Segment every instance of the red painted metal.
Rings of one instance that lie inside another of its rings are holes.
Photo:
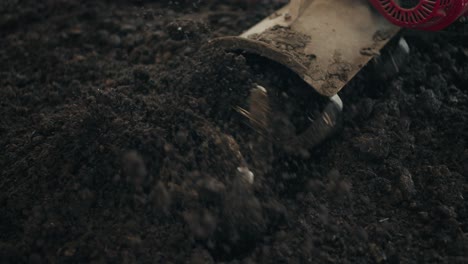
[[[468,0],[420,0],[419,3],[414,4],[409,7],[402,6],[397,0],[369,0],[374,7],[385,17],[392,23],[401,27],[432,31],[441,30],[448,26],[464,15],[468,15]]]

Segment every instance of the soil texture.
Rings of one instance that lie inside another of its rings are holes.
[[[5,0],[0,5],[0,263],[468,263],[468,134],[468,27],[460,22],[445,31],[435,33],[404,31],[412,52],[397,75],[383,81],[376,72],[365,68],[341,93],[345,106],[341,128],[334,136],[312,150],[305,146],[296,153],[286,153],[278,142],[303,131],[325,103],[299,78],[284,68],[247,54],[207,48],[208,41],[216,37],[237,35],[271,13],[287,1],[155,1]],[[262,131],[237,110],[249,108],[249,100],[256,85],[265,87],[276,110],[271,127]]]

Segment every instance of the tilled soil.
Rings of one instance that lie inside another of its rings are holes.
[[[244,54],[208,49],[204,46],[210,38],[238,34],[272,12],[283,0],[269,4],[258,1],[164,1],[157,3],[142,1],[3,1],[0,5],[0,110],[2,114],[0,121],[0,263],[214,263],[468,263],[468,208],[464,197],[468,197],[468,47],[466,27],[459,24],[441,33],[404,32],[413,51],[400,74],[386,81],[378,80],[370,70],[363,71],[341,94],[345,104],[342,130],[319,147],[293,155],[285,153],[272,137],[258,132],[235,108],[246,107],[251,88],[258,84],[269,86],[270,92],[282,95],[304,84],[295,76],[277,65],[268,66],[260,60]],[[320,107],[321,102],[313,96],[309,105],[302,99],[291,99],[296,108],[287,110],[294,116],[289,124],[286,136],[297,132],[305,120],[296,113]]]

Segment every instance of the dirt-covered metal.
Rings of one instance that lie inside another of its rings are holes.
[[[383,48],[392,37],[396,35],[399,29],[387,21],[373,9],[367,0],[292,0],[290,3],[241,35],[236,37],[225,37],[212,40],[212,44],[232,50],[238,50],[258,54],[285,65],[296,73],[322,95],[330,97],[336,94]]]

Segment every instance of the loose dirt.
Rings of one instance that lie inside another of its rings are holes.
[[[412,50],[409,60],[398,75],[386,81],[376,81],[375,74],[367,70],[355,78],[341,93],[345,106],[342,131],[315,149],[299,151],[301,155],[288,155],[267,136],[258,131],[236,110],[236,106],[245,108],[252,88],[259,83],[284,104],[286,129],[273,128],[289,137],[302,129],[308,118],[302,113],[315,113],[323,103],[314,95],[298,97],[307,87],[298,77],[277,65],[266,67],[262,60],[245,54],[203,48],[211,38],[238,34],[272,12],[281,3],[249,5],[233,1],[164,1],[157,3],[146,1],[3,1],[0,5],[0,113],[0,262],[7,263],[301,263],[466,263],[468,259],[468,208],[465,199],[468,195],[468,47],[466,26],[459,24],[442,33],[405,33]]]

